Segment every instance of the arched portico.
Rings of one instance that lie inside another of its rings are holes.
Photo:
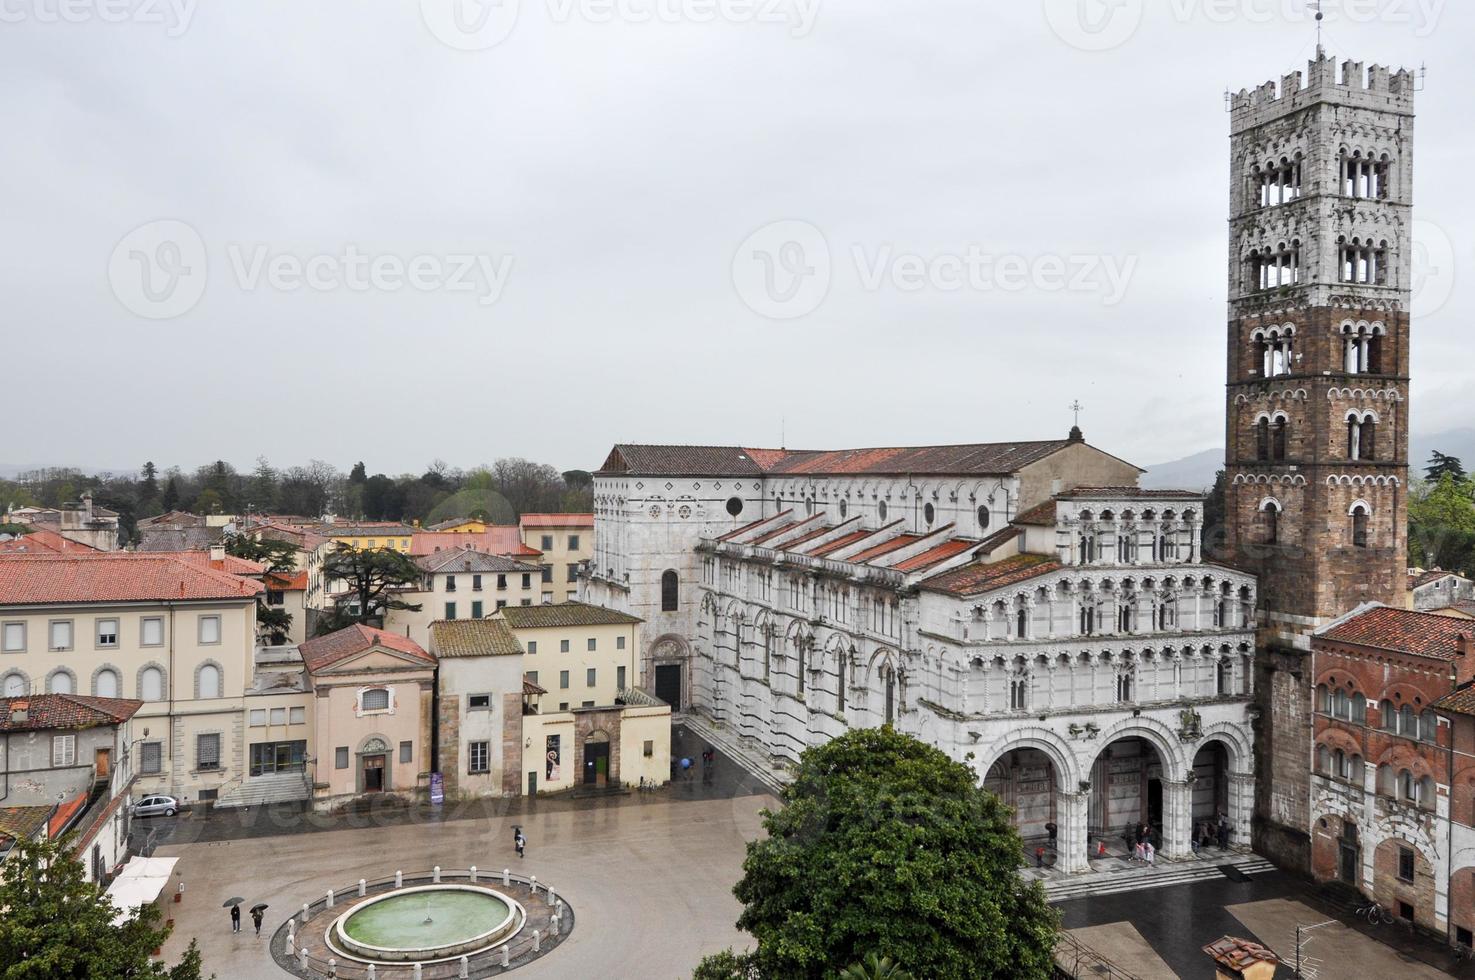
[[[1048,729],[1025,726],[1017,729],[982,753],[984,786],[1004,800],[1014,811],[1014,820],[1031,852],[1035,846],[1048,846],[1050,823],[1055,827],[1053,860],[1058,871],[1075,872],[1088,870],[1087,794],[1081,791],[1081,771],[1072,749],[1056,734]]]
[[[1254,776],[1250,768],[1252,757],[1250,748],[1241,731],[1230,725],[1222,724],[1209,728],[1193,747],[1191,799],[1191,818],[1194,830],[1206,823],[1217,825],[1221,815],[1228,821],[1230,844],[1245,845],[1249,843],[1254,800]]]

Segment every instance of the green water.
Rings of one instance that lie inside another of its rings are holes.
[[[491,930],[504,921],[509,912],[509,905],[490,894],[455,890],[412,893],[391,897],[371,904],[351,914],[344,924],[344,930],[351,939],[364,944],[395,949],[440,947],[466,941]]]

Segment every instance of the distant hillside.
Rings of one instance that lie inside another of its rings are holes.
[[[1223,465],[1224,449],[1207,450],[1179,459],[1150,466],[1139,482],[1145,488],[1206,489],[1212,487],[1217,472]],[[1433,450],[1462,459],[1467,471],[1475,472],[1475,428],[1461,428],[1437,433],[1417,434],[1411,437],[1410,458],[1411,477],[1420,478]]]

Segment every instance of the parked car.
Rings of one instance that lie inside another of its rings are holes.
[[[145,797],[133,805],[132,812],[135,817],[162,816],[174,816],[179,809],[178,800],[174,797],[162,795],[154,795]]]

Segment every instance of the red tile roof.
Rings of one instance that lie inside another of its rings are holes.
[[[1433,707],[1452,713],[1468,715],[1475,715],[1475,682],[1468,682],[1456,690],[1432,702]]]
[[[264,590],[260,582],[192,563],[169,554],[104,552],[86,556],[13,554],[0,556],[0,605],[220,599],[249,599]]]
[[[138,700],[103,698],[71,694],[41,694],[25,697],[0,698],[0,731],[18,732],[54,729],[79,730],[122,723],[132,717],[144,702]],[[24,722],[14,721],[13,714],[22,704],[26,706],[27,718]]]
[[[789,532],[795,527],[798,522],[784,522],[779,526],[765,533],[754,539],[751,543],[755,545],[761,545],[765,542]]]
[[[785,543],[781,546],[783,551],[791,551],[795,549],[800,545],[810,541],[834,530],[833,526],[821,524],[819,526]]]
[[[266,584],[268,589],[276,591],[306,591],[308,587],[308,574],[305,570],[293,573],[268,572],[266,576]]]
[[[904,533],[896,536],[886,541],[863,550],[851,556],[845,560],[857,563],[863,563],[873,558],[880,557],[893,551],[901,549],[919,540],[921,536],[916,534]]]
[[[409,637],[359,624],[335,632],[308,640],[298,647],[309,673],[319,671],[373,648],[381,647],[407,654],[429,666],[434,666],[437,660]]]
[[[1056,501],[1052,498],[1037,505],[1016,516],[1013,523],[1021,525],[1042,526],[1054,527],[1057,523]]]
[[[526,528],[562,528],[571,527],[592,528],[594,524],[594,515],[590,513],[527,513],[519,516],[519,526]]]
[[[977,595],[1059,570],[1064,566],[1049,556],[1023,554],[1009,557],[998,562],[986,564],[972,564],[948,571],[924,580],[919,584],[919,588],[961,596]]]
[[[88,792],[83,791],[71,800],[60,804],[48,823],[48,837],[55,837],[60,835],[67,827],[69,823],[85,806],[89,798]]]
[[[875,533],[869,529],[860,529],[843,535],[814,549],[804,552],[804,554],[815,557],[823,557],[858,541]]]
[[[716,539],[720,542],[728,541],[751,531],[776,518],[789,514],[791,510],[785,510],[771,517],[763,517],[740,526],[723,534]]]
[[[49,553],[58,554],[81,553],[100,553],[98,549],[66,538],[54,531],[43,528],[37,528],[24,535],[10,540],[0,542],[0,553]]]
[[[939,545],[896,564],[895,569],[904,572],[922,571],[979,544],[977,541],[962,539],[951,539]]]
[[[266,572],[266,565],[227,554],[221,561],[212,560],[208,550],[189,550],[187,551],[154,551],[148,553],[157,556],[168,556],[201,567],[205,567],[235,575],[250,576],[260,576]]]
[[[493,525],[483,532],[417,532],[412,536],[410,554],[414,556],[429,555],[441,550],[467,548],[492,554],[516,557],[540,557],[542,552],[524,545],[521,539],[521,529],[515,525]]]
[[[1348,643],[1446,661],[1454,660],[1464,655],[1460,649],[1475,632],[1475,623],[1467,619],[1384,606],[1377,606],[1356,614],[1315,633],[1313,639]]]

